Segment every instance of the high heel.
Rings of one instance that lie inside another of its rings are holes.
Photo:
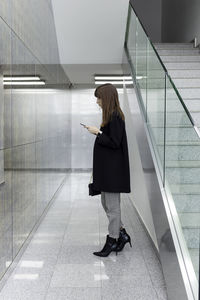
[[[102,250],[98,252],[93,252],[93,254],[98,256],[105,257],[109,255],[112,251],[115,251],[117,256],[117,250],[116,252],[117,245],[118,247],[117,240],[114,238],[108,236],[110,235],[107,235],[106,242]]]
[[[130,236],[128,234],[125,229],[125,228],[121,229],[120,228],[120,233],[119,238],[117,243],[118,245],[116,251],[122,251],[123,247],[124,249],[125,244],[129,242],[130,246],[131,247],[132,247],[131,240]]]

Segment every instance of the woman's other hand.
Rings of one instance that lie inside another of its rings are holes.
[[[96,127],[94,126],[85,126],[85,128],[87,128],[90,133],[97,135],[100,130]]]

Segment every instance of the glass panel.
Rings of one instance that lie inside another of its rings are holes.
[[[137,22],[136,17],[132,10],[132,8],[130,12],[130,17],[128,33],[127,48],[128,46],[130,56],[134,67],[136,66],[136,30]]]
[[[26,90],[13,87],[12,88],[11,122],[12,126],[12,184],[13,206],[13,258],[14,258],[28,236],[36,221],[36,179],[34,170],[35,168],[35,145],[34,141],[35,137],[35,99],[34,94],[26,93]],[[32,55],[14,33],[12,33],[12,76],[23,75],[35,75],[35,60]]]
[[[181,245],[183,252],[187,255],[183,255],[188,273],[191,270],[190,278],[193,289],[196,289],[195,272],[197,279],[199,275],[200,211],[200,139],[186,110],[164,67],[146,34],[133,10],[131,10],[130,16],[128,40],[126,44],[128,49],[128,54],[135,72],[136,87],[143,110],[149,132],[166,194],[169,199],[173,199],[168,203],[173,207],[173,211],[176,215],[180,226],[175,229],[180,232],[179,240],[184,242]]]
[[[166,182],[171,192],[185,239],[193,264],[197,278],[199,271],[199,239],[200,217],[200,139],[193,127],[190,120],[183,107],[169,79],[167,77],[167,82],[166,97],[167,101],[166,112]]]
[[[0,278],[12,262],[12,251],[13,247],[12,240],[12,190],[11,186],[12,180],[12,163],[10,147],[11,143],[11,91],[3,89],[3,76],[6,74],[11,76],[11,31],[10,29],[0,17],[0,38],[1,42],[0,51],[0,118]],[[10,0],[4,3],[0,3],[0,8],[3,9],[3,14],[8,17],[9,8]]]
[[[140,24],[138,19],[137,18],[136,37],[136,79],[138,86],[140,89],[141,96],[144,109],[145,113],[146,111],[146,106],[147,86],[147,41],[148,39],[141,25]]]
[[[158,164],[161,176],[163,179],[164,155],[164,127],[165,105],[165,72],[162,67],[158,58],[149,40],[147,46],[148,51],[147,54],[147,123],[152,141]]]

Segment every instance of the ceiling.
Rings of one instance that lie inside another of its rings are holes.
[[[57,36],[60,60],[67,75],[72,83],[94,83],[93,74],[122,74],[121,66],[128,10],[128,0],[83,0],[76,1],[74,0],[52,0],[53,11],[54,15]]]

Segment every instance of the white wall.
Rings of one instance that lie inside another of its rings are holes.
[[[131,194],[128,194],[143,222],[156,247],[158,248],[157,240],[153,220],[150,204],[150,201],[145,180],[143,166],[150,163],[146,161],[141,161],[142,157],[144,159],[147,155],[144,148],[144,153],[140,153],[141,149],[139,150],[136,130],[142,130],[139,126],[143,126],[140,115],[140,111],[134,89],[128,89],[124,88],[124,110],[126,121],[126,129],[128,145],[129,155],[130,170],[131,190]],[[134,123],[139,125],[137,129]],[[147,168],[152,168],[149,164]]]
[[[128,9],[129,0],[83,0],[76,1],[74,0],[52,0],[53,9],[57,35],[60,56],[61,64],[78,64],[121,63],[123,50]]]

